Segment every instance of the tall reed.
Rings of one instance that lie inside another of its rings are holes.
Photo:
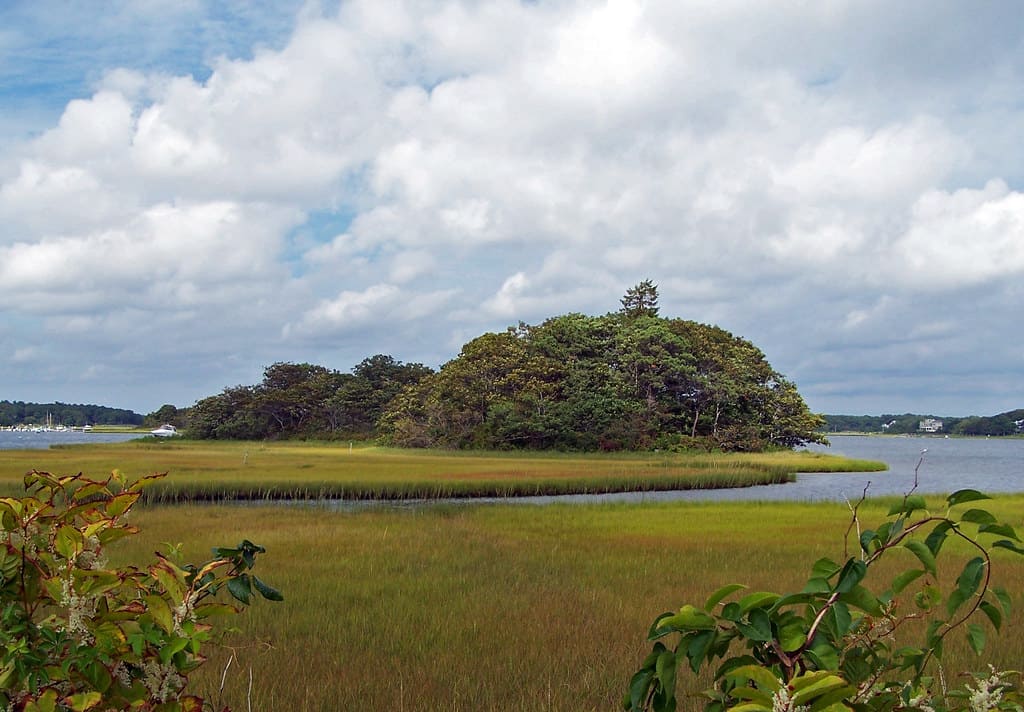
[[[675,502],[666,504],[517,506],[502,505],[379,507],[339,512],[313,506],[233,507],[210,505],[147,508],[135,514],[143,534],[118,556],[145,558],[157,542],[182,542],[186,557],[201,559],[212,544],[231,544],[245,536],[267,547],[258,574],[285,592],[284,604],[256,606],[231,622],[238,627],[197,680],[203,691],[216,691],[229,654],[237,656],[228,673],[222,701],[244,710],[251,668],[253,710],[399,709],[408,710],[614,710],[630,676],[649,647],[645,639],[652,619],[686,602],[700,602],[721,584],[738,581],[756,590],[777,590],[803,585],[812,562],[820,556],[842,557],[849,512],[845,504]],[[1001,667],[1016,667],[1024,655],[1019,611],[990,645],[992,657],[978,661],[961,645],[947,649],[947,671],[981,668],[989,660]],[[1019,609],[1024,572],[1018,557],[997,557],[996,579],[1012,591]],[[1024,497],[1016,496],[995,502],[1020,525]],[[865,523],[882,518],[888,502],[871,502],[861,509]]]

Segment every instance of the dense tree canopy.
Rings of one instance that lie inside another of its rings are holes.
[[[571,314],[552,318],[537,326],[522,324],[503,333],[487,333],[467,343],[457,358],[397,395],[380,421],[381,434],[393,444],[411,446],[507,448],[626,449],[675,446],[756,449],[821,441],[821,417],[811,414],[793,384],[773,369],[756,346],[719,328],[689,321],[656,317],[656,289],[652,300],[623,300],[623,311],[599,317]]]
[[[420,364],[404,364],[385,354],[366,358],[348,374],[311,364],[275,363],[265,369],[263,381],[256,386],[237,386],[224,389],[220,394],[203,399],[190,409],[188,423],[190,436],[206,439],[256,439],[286,437],[344,437],[365,438],[374,435],[375,424],[387,403],[404,387],[414,383],[432,370]]]
[[[685,320],[658,317],[658,288],[648,279],[626,292],[620,311],[597,317],[574,313],[551,318],[539,325],[520,324],[501,333],[486,333],[463,345],[460,354],[436,372],[420,364],[403,364],[384,354],[367,358],[346,374],[311,364],[277,363],[267,367],[260,385],[233,387],[197,403],[189,412],[189,433],[200,438],[329,437],[379,437],[398,446],[455,448],[605,450],[656,448],[718,448],[732,450],[790,446],[821,440],[822,418],[811,413],[793,384],[773,369],[757,346],[716,327]]]

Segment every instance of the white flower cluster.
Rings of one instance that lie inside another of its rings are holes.
[[[143,683],[154,700],[163,703],[176,698],[180,691],[184,688],[186,681],[172,665],[163,665],[153,658],[145,663],[143,671],[144,672]]]
[[[130,670],[126,664],[123,661],[119,661],[115,666],[111,672],[112,677],[117,680],[119,684],[126,688],[130,688],[132,684],[132,679]]]
[[[9,531],[3,530],[1,542],[5,542],[16,548],[22,548],[27,556],[35,556],[38,552],[38,548],[37,539],[40,533],[39,525],[34,522],[30,522],[22,531]]]
[[[772,712],[808,712],[810,708],[806,705],[795,705],[791,697],[788,687],[784,685],[772,696]]]
[[[62,592],[59,604],[68,608],[67,629],[69,633],[77,634],[83,642],[91,642],[92,637],[84,621],[89,619],[95,614],[96,604],[96,599],[88,596],[79,596],[74,589],[70,580],[64,579],[62,583]]]
[[[106,568],[107,562],[106,558],[102,553],[102,548],[99,539],[95,536],[90,536],[85,541],[85,545],[83,550],[77,557],[77,565],[84,569],[99,570]]]
[[[181,604],[175,608],[173,613],[174,623],[174,631],[179,635],[185,635],[180,625],[187,621],[195,621],[194,605],[198,595],[194,592],[188,592]]]
[[[908,708],[916,710],[920,712],[935,712],[934,708],[930,705],[930,699],[928,696],[927,691],[922,691],[921,693],[909,700]]]
[[[969,702],[971,712],[989,712],[997,709],[1002,699],[1004,690],[1010,685],[1005,678],[1009,674],[1005,672],[997,672],[994,667],[990,665],[990,677],[978,679],[976,687],[966,686],[970,693]]]

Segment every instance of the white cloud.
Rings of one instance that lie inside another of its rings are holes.
[[[0,137],[0,258],[0,305],[21,304],[43,327],[18,321],[16,338],[33,345],[60,333],[85,348],[105,338],[126,362],[146,363],[171,343],[229,384],[277,359],[324,360],[338,368],[390,347],[404,360],[442,361],[480,331],[575,310],[596,313],[616,310],[623,289],[649,276],[662,286],[662,314],[717,321],[758,343],[802,384],[831,383],[835,367],[865,369],[881,361],[933,367],[973,339],[987,338],[1018,311],[1011,286],[1024,270],[1024,172],[1019,165],[1021,44],[989,8],[905,8],[903,21],[878,1],[771,7],[744,1],[704,4],[620,0],[554,3],[353,0],[321,10],[312,2],[294,18],[270,7],[122,5],[95,24],[109,38],[126,38],[125,12],[141,27],[134,53],[112,62],[90,39],[94,92],[70,94],[36,138]],[[944,317],[916,330],[906,323],[939,301]],[[993,321],[981,323],[965,306],[985,296]],[[1023,349],[1020,336],[1005,334],[1002,342]]]
[[[904,278],[920,288],[938,290],[973,285],[1003,278],[1024,276],[1024,194],[1010,190],[1004,182],[994,179],[981,190],[961,189],[954,192],[930,191],[916,201],[912,210],[913,221],[909,230],[898,242],[895,249],[900,259],[896,266],[905,266]]]

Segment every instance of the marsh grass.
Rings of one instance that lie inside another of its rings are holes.
[[[795,472],[883,470],[885,465],[806,452],[785,452],[742,454],[681,454],[659,453],[601,454],[454,452],[381,449],[333,443],[284,442],[264,443],[165,441],[153,438],[124,443],[62,447],[45,450],[0,451],[0,486],[14,494],[26,470],[37,469],[58,473],[77,472],[106,473],[115,468],[133,477],[164,471],[170,475],[147,493],[150,503],[178,503],[191,501],[345,499],[418,499],[598,493],[733,487],[790,482]]]
[[[215,505],[146,508],[133,514],[143,533],[115,552],[126,560],[149,560],[157,542],[181,542],[188,560],[205,559],[212,544],[233,544],[246,535],[269,549],[258,565],[258,574],[285,592],[284,604],[258,604],[230,622],[237,627],[194,680],[198,690],[215,695],[230,651],[238,657],[228,674],[222,702],[245,710],[250,668],[253,672],[252,710],[615,710],[628,680],[650,647],[644,640],[653,618],[686,602],[698,604],[724,583],[740,582],[757,591],[801,588],[813,561],[822,556],[841,557],[850,513],[844,503],[672,503],[641,505],[433,506],[399,509],[383,507],[342,513],[316,507],[234,507]],[[960,645],[947,648],[946,670],[981,669],[989,659],[999,667],[1018,668],[1024,655],[1021,615],[1016,612],[989,648],[993,656],[978,661]],[[1016,558],[997,556],[996,579],[1021,603],[1024,567]],[[1024,497],[1014,496],[994,504],[1014,525],[1021,525]],[[889,502],[869,502],[860,509],[865,526],[882,520]],[[961,553],[954,549],[947,574],[955,577]],[[908,551],[903,562],[893,561],[891,573],[914,562]],[[687,689],[697,690],[708,681],[687,679]],[[680,709],[700,709],[693,700]]]

